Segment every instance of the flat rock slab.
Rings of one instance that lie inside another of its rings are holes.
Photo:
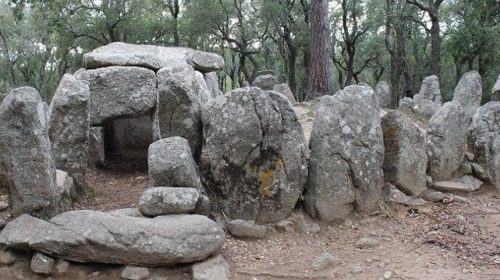
[[[142,195],[139,201],[139,208],[142,214],[146,216],[156,216],[172,214],[190,213],[196,208],[200,195],[199,191],[194,188],[172,187],[154,187],[146,190]]]
[[[137,66],[149,68],[155,70],[178,63],[182,63],[191,65],[197,70],[201,72],[210,72],[220,70],[224,67],[224,61],[222,57],[214,53],[209,53],[188,48],[170,47],[165,47],[149,45],[142,45],[128,44],[120,42],[116,42],[98,48],[89,53],[85,54],[83,58],[83,65],[88,69],[110,66]]]
[[[0,235],[0,246],[33,250],[38,251],[67,260],[79,262],[90,262],[148,266],[160,266],[194,262],[204,259],[217,252],[222,246],[225,240],[225,233],[218,224],[204,216],[198,215],[178,215],[162,216],[154,218],[145,218],[121,216],[115,216],[107,213],[87,210],[78,210],[63,213],[46,222],[26,215],[20,217],[7,225]]]
[[[475,191],[479,189],[479,187],[475,187],[471,185],[469,185],[459,181],[442,181],[438,182],[434,182],[433,181],[432,188],[440,191],[453,192],[471,192]]]

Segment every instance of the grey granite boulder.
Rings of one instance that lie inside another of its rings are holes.
[[[405,112],[412,112],[414,103],[412,98],[407,97],[403,97],[399,102],[399,106],[398,109]]]
[[[258,239],[267,237],[267,227],[264,225],[258,225],[251,221],[247,221],[239,219],[230,221],[228,225],[228,229],[231,235],[238,238],[253,238]]]
[[[413,97],[413,106],[412,108],[415,113],[429,120],[437,111],[442,105],[439,80],[437,76],[433,75],[425,78],[422,83],[419,93]]]
[[[257,76],[251,86],[258,87],[263,90],[273,90],[273,88],[278,82],[277,78],[273,75],[269,74],[265,75]]]
[[[53,216],[69,205],[62,205],[56,183],[56,170],[49,138],[47,112],[41,97],[35,89],[28,87],[22,87],[13,90],[5,97],[0,105],[0,189],[6,190],[10,197],[11,214],[15,217],[23,213],[29,213],[41,216]]]
[[[391,106],[391,96],[390,89],[388,83],[384,81],[381,81],[376,85],[375,90],[375,98],[380,108],[390,108]]]
[[[499,75],[495,84],[492,90],[491,96],[491,100],[494,101],[500,101],[500,75]]]
[[[32,250],[41,252],[70,261],[81,262],[90,262],[146,266],[162,266],[193,262],[202,260],[217,252],[222,246],[225,240],[225,234],[218,224],[204,216],[196,215],[171,215],[152,218],[145,218],[110,215],[106,213],[87,210],[64,212],[47,222],[33,218],[28,219],[21,217],[8,224],[0,234],[0,246],[12,247],[19,238],[13,234],[30,230],[29,234],[25,234],[20,244],[27,245]],[[32,219],[40,227],[33,228]]]
[[[427,152],[429,163],[428,171],[430,176],[436,181],[450,180],[453,176],[453,173],[459,169],[463,162],[465,156],[466,148],[468,123],[466,114],[459,103],[453,101],[444,104],[429,121],[427,132]]]
[[[479,108],[473,119],[472,123],[469,129],[468,138],[468,146],[475,156],[475,160],[484,170],[489,181],[500,190],[500,101],[490,101]]]
[[[38,252],[33,255],[30,266],[31,270],[35,273],[40,274],[50,275],[52,272],[54,265],[55,261],[54,259],[43,254]]]
[[[201,188],[201,183],[198,168],[192,154],[191,149],[187,140],[181,137],[170,137],[156,141],[149,146],[148,153],[148,169],[151,187],[170,186],[196,188]]]
[[[159,137],[163,138],[175,136],[181,136],[188,140],[195,157],[199,157],[202,141],[203,140],[202,133],[201,112],[203,107],[211,98],[200,84],[195,71],[190,65],[174,65],[160,69],[157,73],[158,81],[158,94],[157,107],[155,115],[157,119]]]
[[[83,63],[86,68],[96,68],[110,66],[137,66],[149,68],[155,70],[174,64],[185,64],[190,65],[199,71],[204,72],[210,72],[220,70],[224,67],[224,61],[222,57],[214,53],[210,53],[187,48],[171,47],[165,47],[149,45],[139,45],[116,42],[98,48],[89,53],[85,54],[83,58]]]
[[[221,90],[219,88],[218,77],[216,72],[211,72],[203,74],[206,83],[214,98],[222,94]]]
[[[305,194],[305,209],[311,216],[321,220],[330,221],[343,218],[348,214],[356,209],[362,212],[374,210],[381,199],[383,183],[383,176],[382,167],[384,156],[384,144],[378,105],[375,100],[373,90],[367,87],[355,86],[349,86],[332,96],[325,96],[321,98],[319,107],[313,125],[310,143],[311,151],[309,166],[309,179]]]
[[[58,169],[66,171],[73,179],[77,192],[81,194],[85,192],[86,184],[85,177],[87,165],[88,144],[89,134],[89,105],[90,91],[87,83],[76,79],[73,75],[65,74],[61,80],[52,100],[50,107],[49,135],[57,170]]]
[[[230,270],[229,265],[222,255],[219,254],[201,262],[193,264],[192,269],[192,280],[229,280],[230,274]]]
[[[198,190],[194,188],[164,187],[154,187],[146,190],[141,196],[139,203],[139,210],[143,215],[152,217],[164,215],[189,213],[195,210],[200,196],[200,194]]]
[[[381,122],[383,131],[385,149],[383,169],[385,181],[391,183],[408,194],[419,196],[426,188],[426,178],[427,160],[425,134],[405,115],[396,111],[390,111],[383,117]]]
[[[105,159],[105,152],[104,131],[104,127],[90,127],[89,132],[88,150],[87,165],[95,167],[96,166],[100,166],[104,165]]]
[[[294,207],[302,191],[307,178],[307,172],[305,152],[305,141],[302,128],[288,100],[282,95],[271,91],[265,92],[256,87],[237,89],[210,102],[203,114],[203,120],[205,140],[201,160],[202,170],[209,188],[213,189],[222,210],[232,219],[254,220],[260,223],[269,223],[279,221],[287,217]]]
[[[286,97],[293,105],[297,103],[292,91],[287,83],[283,83],[281,84],[277,84],[273,86],[273,91],[280,93]]]
[[[97,126],[102,125],[109,121],[119,117],[137,117],[151,114],[155,108],[157,95],[156,82],[156,76],[154,71],[145,68],[137,67],[112,66],[108,67],[89,70],[77,71],[75,75],[77,79],[83,80],[89,82],[90,94],[90,121],[92,126]]]
[[[465,114],[468,119],[469,123],[472,118],[481,104],[482,90],[482,79],[477,71],[471,71],[466,73],[462,76],[455,89],[453,99],[452,101],[456,101],[461,105],[464,110]]]

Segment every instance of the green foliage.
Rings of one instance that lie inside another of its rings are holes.
[[[240,86],[243,81],[252,80],[258,74],[273,73],[282,82],[287,82],[293,87],[295,96],[301,101],[306,87],[310,33],[308,25],[308,0],[67,0],[2,0],[0,4],[0,99],[12,88],[25,85],[34,86],[48,102],[62,75],[80,69],[82,54],[95,48],[116,41],[170,46],[175,44],[220,53],[226,61],[226,68],[219,73],[224,91]],[[429,24],[426,13],[404,0],[330,0],[330,24],[333,42],[332,62],[334,90],[343,88],[350,73],[353,83],[363,81],[373,86],[380,80],[390,81],[391,57],[387,43],[394,43],[394,30],[403,30],[403,69],[406,75],[401,75],[398,91],[418,92],[421,80],[431,73]],[[439,13],[441,25],[442,72],[441,76],[442,92],[446,100],[450,99],[455,85],[461,74],[472,69],[478,70],[483,77],[484,101],[488,100],[490,90],[500,72],[500,50],[499,3],[495,0],[472,1],[460,0],[443,1]],[[356,49],[354,55],[347,52],[348,47]],[[386,35],[387,22],[391,23],[390,32]],[[392,3],[391,9],[387,9],[386,3]],[[346,15],[346,26],[342,23]],[[347,66],[352,59],[352,67]],[[178,3],[178,15],[175,7]]]

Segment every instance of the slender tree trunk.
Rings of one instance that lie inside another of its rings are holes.
[[[308,87],[306,97],[309,100],[319,96],[330,94],[330,56],[331,42],[330,38],[328,14],[328,0],[312,0],[310,7],[310,14],[309,16],[311,32],[311,42],[310,47],[311,53],[308,80]]]
[[[432,74],[437,76],[440,77],[441,75],[441,40],[440,35],[439,18],[436,16],[432,18],[431,37],[431,68]]]

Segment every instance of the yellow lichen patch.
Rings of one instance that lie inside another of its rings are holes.
[[[260,192],[263,197],[268,198],[272,196],[273,194],[273,187],[275,176],[275,171],[271,168],[265,170],[259,174]]]
[[[284,167],[284,162],[280,157],[277,162],[278,168],[279,168],[283,169]]]

